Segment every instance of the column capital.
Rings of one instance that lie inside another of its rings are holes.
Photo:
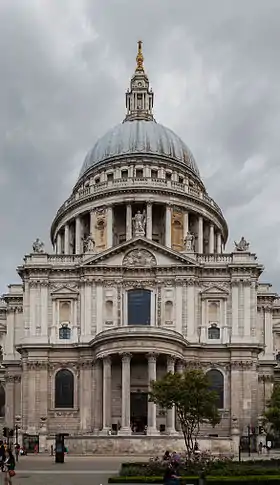
[[[131,361],[132,355],[133,354],[126,352],[121,353],[119,354],[122,360],[122,362],[127,362],[127,363]]]
[[[175,364],[175,363],[177,359],[177,357],[173,355],[168,355],[167,358],[167,364],[171,364],[169,365]]]
[[[104,356],[102,359],[104,364],[111,365],[112,360],[111,357],[112,356],[107,355],[109,356]]]
[[[158,355],[159,354],[155,353],[151,352],[151,353],[146,354],[147,359],[149,363],[156,363]]]

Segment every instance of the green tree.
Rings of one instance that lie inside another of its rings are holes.
[[[190,457],[194,450],[194,445],[202,423],[208,423],[214,426],[220,422],[220,417],[217,406],[217,393],[209,389],[210,383],[206,374],[199,370],[186,370],[183,374],[177,373],[168,373],[161,379],[151,382],[151,390],[149,394],[149,400],[158,405],[165,410],[171,409],[175,405],[178,417],[179,418],[188,456]]]
[[[264,413],[264,424],[266,424],[270,425],[271,429],[274,433],[274,434],[279,436],[280,434],[280,386],[279,384],[275,384],[273,388],[273,391],[266,410]]]

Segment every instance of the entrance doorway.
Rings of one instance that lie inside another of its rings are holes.
[[[148,393],[142,392],[133,392],[130,397],[131,409],[131,414],[132,432],[135,433],[144,434],[147,425],[148,407]]]

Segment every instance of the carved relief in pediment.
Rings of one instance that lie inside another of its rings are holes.
[[[154,266],[157,264],[156,259],[153,254],[148,251],[144,249],[134,249],[130,251],[124,256],[123,261],[123,265],[126,266],[132,267],[134,266],[138,267],[149,266]]]

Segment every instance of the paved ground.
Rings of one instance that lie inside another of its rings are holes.
[[[66,456],[64,464],[56,464],[53,457],[46,455],[30,455],[26,457],[21,457],[16,469],[16,476],[13,480],[13,485],[103,485],[107,485],[108,481],[108,477],[118,473],[121,463],[126,461],[146,461],[150,457],[144,456],[120,456],[116,457],[100,456]],[[279,458],[279,455],[272,454],[270,457],[264,454],[261,458],[265,458],[275,457]],[[241,456],[243,460],[251,459],[245,453]],[[257,454],[253,454],[251,458],[256,459],[260,458]],[[3,476],[0,476],[0,485],[3,485]]]
[[[16,476],[13,480],[13,485],[103,485],[107,485],[108,481],[108,477],[118,473],[121,463],[125,461],[142,461],[145,457],[106,457],[100,456],[96,457],[66,456],[64,464],[55,464],[54,457],[43,455],[33,456],[31,455],[26,457],[21,457],[16,468]],[[2,485],[3,481],[3,477],[0,476],[0,484]]]

